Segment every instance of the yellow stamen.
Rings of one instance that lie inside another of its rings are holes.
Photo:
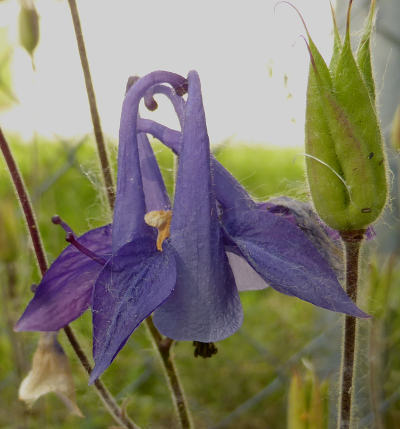
[[[164,240],[170,236],[170,227],[172,216],[172,210],[159,210],[157,211],[152,211],[147,213],[144,218],[145,222],[150,226],[154,227],[158,229],[157,244],[157,249],[162,252],[162,244]]]

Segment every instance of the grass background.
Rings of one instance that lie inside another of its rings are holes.
[[[217,344],[219,353],[211,359],[194,359],[192,343],[182,342],[175,346],[176,360],[197,428],[240,428],[247,429],[268,428],[277,429],[286,428],[286,402],[290,378],[293,371],[304,372],[303,359],[312,364],[319,379],[329,379],[329,427],[334,427],[340,352],[341,319],[339,315],[318,309],[310,304],[267,290],[241,294],[245,317],[243,326],[237,334]],[[0,282],[2,297],[0,307],[0,428],[106,428],[114,426],[112,420],[102,408],[94,390],[87,386],[87,379],[62,333],[59,339],[70,358],[77,390],[77,401],[86,418],[80,419],[69,415],[61,401],[53,394],[43,397],[29,410],[17,400],[18,385],[29,369],[31,357],[36,347],[38,337],[36,333],[13,333],[12,327],[31,297],[30,285],[40,280],[21,214],[4,163],[0,162]],[[15,136],[7,136],[31,194],[49,260],[53,260],[65,246],[64,232],[49,221],[56,212],[79,233],[108,222],[110,216],[103,193],[94,144],[87,138],[79,142],[49,141],[39,138],[29,144],[23,143]],[[375,322],[362,321],[355,402],[355,410],[359,428],[373,428],[369,391],[371,355],[367,345],[371,324],[376,322],[377,328],[373,351],[379,359],[377,396],[387,428],[400,427],[400,366],[398,357],[400,353],[399,284],[398,271],[383,285],[384,256],[377,254],[376,243],[368,243],[366,249],[378,262],[376,281],[389,294],[369,293],[369,266],[365,263],[361,288],[361,307],[376,312]],[[143,327],[139,327],[102,378],[119,401],[130,398],[126,404],[128,412],[136,422],[145,428],[176,428],[172,406],[159,363]],[[278,149],[273,147],[226,143],[215,148],[215,155],[241,182],[255,198],[262,200],[282,194],[302,199],[307,198],[301,149]],[[87,312],[72,324],[87,353],[91,354],[91,314]],[[173,155],[158,143],[154,146],[168,189],[172,192]],[[110,144],[111,157],[115,166],[116,145]]]

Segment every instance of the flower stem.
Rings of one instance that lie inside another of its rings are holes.
[[[95,94],[85,47],[79,15],[75,0],[68,0],[78,47],[87,92],[91,115],[98,152],[102,169],[103,177],[106,188],[107,195],[110,207],[113,207],[115,199],[114,185],[111,168],[105,143],[98,111]]]
[[[35,254],[39,267],[42,277],[47,270],[48,266],[47,260],[32,206],[22,177],[17,166],[9,146],[0,127],[0,147],[7,165],[8,169],[24,214],[33,245]],[[139,429],[139,427],[132,422],[119,407],[110,393],[102,382],[99,379],[95,384],[96,390],[106,407],[117,423],[128,429]],[[72,329],[67,325],[64,330],[77,356],[87,373],[90,374],[92,369],[88,359],[80,345]]]
[[[179,377],[171,354],[171,350],[174,340],[167,337],[163,338],[153,324],[151,317],[146,319],[146,325],[153,338],[154,342],[159,354],[171,392],[172,398],[173,398],[180,424],[182,429],[189,429],[193,428],[192,422],[188,406],[187,405],[185,395],[179,379]]]
[[[112,211],[114,207],[115,196],[109,160],[107,154],[101,129],[100,121],[88,62],[87,58],[85,45],[80,22],[79,14],[77,9],[76,0],[68,0],[70,8],[84,76],[96,139],[98,151],[104,178],[107,189],[109,205]],[[158,331],[150,317],[146,321],[147,328],[160,356],[171,391],[172,398],[175,405],[181,426],[185,429],[192,427],[189,410],[187,406],[184,394],[170,351],[173,341],[168,338],[164,338]]]
[[[356,339],[357,334],[356,329],[356,318],[352,316],[346,315],[345,319],[341,373],[341,393],[339,407],[338,429],[349,429],[351,420],[351,411],[353,387],[355,357]],[[355,231],[343,231],[340,233],[345,246],[346,258],[346,291],[350,298],[356,303],[357,297],[358,276],[359,264],[359,253],[365,230],[357,230]]]
[[[99,378],[93,383],[104,405],[108,411],[113,417],[116,422],[125,428],[132,429],[141,429],[137,425],[133,423],[123,410],[122,411],[109,391],[102,381]],[[74,333],[68,325],[63,329],[81,363],[89,376],[91,374],[92,368]]]
[[[39,268],[42,275],[47,271],[47,260],[43,248],[43,244],[40,236],[35,217],[29,197],[26,191],[24,183],[9,146],[0,127],[0,147],[2,152],[15,188],[24,215],[31,238]]]

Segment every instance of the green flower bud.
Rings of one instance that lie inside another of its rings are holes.
[[[19,16],[19,33],[20,43],[25,49],[31,57],[33,57],[33,53],[38,44],[39,40],[39,16],[35,7],[32,0],[23,0],[21,3],[21,8]]]
[[[397,109],[393,118],[391,132],[391,141],[392,145],[396,151],[400,152],[400,104]]]
[[[355,58],[351,49],[349,28],[351,1],[350,2],[345,39],[342,43],[334,18],[334,49],[329,68],[308,34],[311,61],[307,94],[306,127],[306,167],[312,199],[319,216],[332,228],[343,231],[363,229],[376,220],[384,207],[387,197],[387,182],[385,168],[386,163],[383,148],[383,142],[375,105],[375,88],[372,72],[370,48],[370,40],[373,24],[375,1],[372,0],[369,14],[363,35]]]

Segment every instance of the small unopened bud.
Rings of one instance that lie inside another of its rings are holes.
[[[32,368],[25,379],[22,382],[19,389],[19,399],[25,402],[28,406],[32,406],[37,399],[46,394],[53,392],[59,396],[72,414],[80,417],[84,417],[76,403],[75,394],[75,390],[72,375],[68,359],[57,339],[57,333],[53,332],[47,332],[41,334],[38,346],[33,357]]]
[[[20,43],[33,59],[33,53],[38,44],[39,40],[39,16],[32,0],[22,0],[21,4],[21,8],[19,16],[19,31]]]
[[[400,104],[396,110],[392,123],[391,136],[391,141],[392,145],[396,151],[400,152]]]

